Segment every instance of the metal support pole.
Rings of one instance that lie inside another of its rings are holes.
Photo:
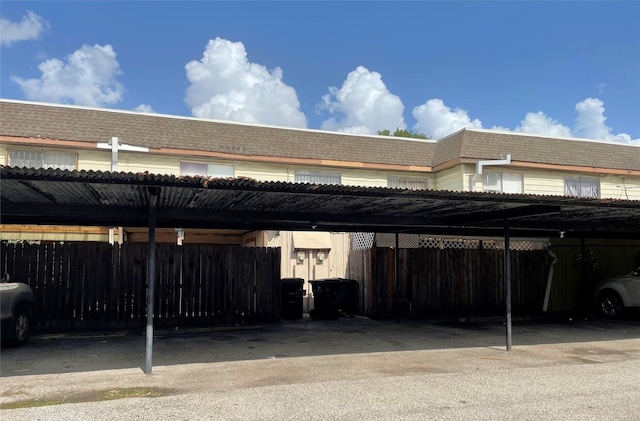
[[[149,236],[148,241],[148,264],[147,287],[147,314],[146,337],[146,344],[145,373],[151,374],[152,370],[153,342],[153,329],[155,286],[155,241],[156,219],[156,210],[159,188],[149,188],[149,225],[148,232]]]
[[[587,309],[585,304],[588,302],[588,294],[589,288],[587,288],[587,270],[586,266],[587,260],[587,252],[586,245],[584,237],[580,237],[580,265],[579,269],[580,271],[580,284],[578,290],[579,291],[578,298],[578,307],[579,317],[585,317],[587,314]]]
[[[117,172],[118,168],[118,151],[119,141],[118,137],[112,137],[110,144],[112,153],[111,168],[111,172]],[[109,243],[114,246],[114,227],[109,227]]]
[[[510,351],[512,347],[512,319],[511,296],[511,273],[510,250],[510,240],[509,223],[507,219],[505,219],[504,232],[504,268],[505,290],[506,323],[506,350]]]
[[[394,261],[394,302],[396,323],[399,323],[399,284],[398,280],[399,266],[399,234],[395,232],[395,238]]]

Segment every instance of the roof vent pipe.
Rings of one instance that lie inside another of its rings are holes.
[[[476,163],[476,172],[471,180],[470,187],[470,191],[476,191],[476,182],[480,175],[482,175],[483,166],[488,165],[496,166],[499,165],[511,165],[511,154],[506,154],[506,157],[502,154],[503,159],[497,160],[481,160]]]

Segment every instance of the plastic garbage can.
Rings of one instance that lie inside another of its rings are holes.
[[[319,280],[310,281],[314,297],[314,309],[310,311],[311,318],[318,319],[332,319],[337,318],[339,314],[340,298],[340,293],[341,283],[340,279],[323,279]]]
[[[281,280],[281,318],[290,320],[303,319],[303,298],[304,292],[303,288],[304,280],[300,278],[285,278]]]

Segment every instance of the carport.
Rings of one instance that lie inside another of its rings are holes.
[[[334,185],[319,185],[278,182],[261,182],[249,179],[216,179],[133,173],[55,170],[2,167],[0,172],[1,182],[1,217],[4,224],[112,226],[149,227],[149,250],[155,250],[155,228],[192,228],[270,230],[314,230],[323,231],[417,233],[438,235],[503,236],[505,241],[505,259],[506,349],[511,350],[511,315],[509,242],[511,237],[542,237],[636,239],[640,237],[640,201],[549,196],[377,188]],[[148,258],[149,275],[147,293],[146,372],[150,373],[152,369],[155,254],[151,251]]]

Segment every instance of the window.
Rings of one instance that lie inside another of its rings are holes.
[[[409,177],[389,176],[387,186],[391,188],[398,188],[416,190],[426,190],[428,187],[428,179],[424,178],[413,177]]]
[[[8,150],[8,166],[16,167],[39,168],[50,168],[68,170],[75,170],[77,167],[77,154],[54,151],[34,151]]]
[[[492,172],[483,174],[483,191],[488,192],[511,193],[523,193],[523,179],[522,174],[517,173],[497,172]]]
[[[206,176],[218,178],[231,178],[235,177],[235,170],[233,165],[212,164],[189,162],[180,162],[180,175],[187,176]]]
[[[326,184],[341,184],[341,174],[336,172],[309,171],[303,170],[295,170],[295,182],[298,183]]]
[[[585,197],[591,197],[600,198],[600,180],[596,178],[578,177],[568,177],[564,179],[564,193],[566,196]]]

